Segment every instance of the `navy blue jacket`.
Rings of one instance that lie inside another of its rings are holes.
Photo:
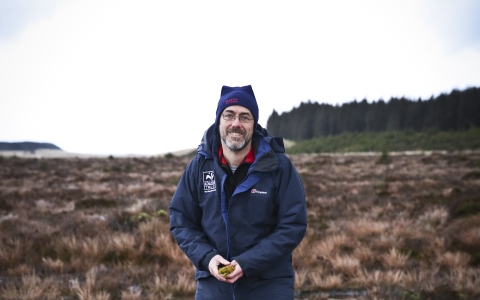
[[[263,279],[286,278],[294,278],[292,263],[292,252],[304,237],[307,225],[305,192],[299,176],[288,157],[284,154],[283,139],[272,137],[267,131],[257,124],[253,137],[253,143],[255,151],[255,161],[249,168],[246,179],[238,185],[226,205],[224,182],[227,175],[218,163],[218,150],[221,144],[218,129],[213,125],[206,131],[198,150],[198,154],[186,168],[170,204],[170,229],[179,246],[196,267],[196,279],[211,276],[208,270],[208,261],[204,264],[203,259],[217,253],[229,261],[236,259],[245,274],[240,280],[254,279],[259,277]]]

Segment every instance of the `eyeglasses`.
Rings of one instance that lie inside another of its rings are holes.
[[[242,123],[249,123],[253,121],[253,118],[248,115],[244,115],[244,114],[237,116],[231,113],[224,113],[226,114],[222,114],[224,120],[227,121],[234,121],[238,116],[239,121]]]

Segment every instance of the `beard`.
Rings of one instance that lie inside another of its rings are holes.
[[[221,139],[226,146],[233,152],[237,152],[245,148],[250,142],[252,138],[251,136],[245,136],[246,132],[240,129],[227,129],[222,132],[220,129],[220,133]],[[237,138],[233,138],[233,141],[227,139],[227,137],[230,132],[237,133],[241,133],[242,135],[241,137]]]

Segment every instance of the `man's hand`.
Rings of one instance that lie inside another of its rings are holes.
[[[219,280],[222,281],[228,281],[223,276],[218,273],[218,266],[221,264],[225,266],[230,265],[231,263],[223,258],[221,255],[217,254],[210,260],[208,267],[211,274],[213,276]]]
[[[227,275],[226,280],[223,281],[225,281],[232,284],[236,282],[237,280],[243,276],[243,272],[239,264],[234,260],[233,260],[230,265],[235,266],[235,268],[233,272],[231,274]]]

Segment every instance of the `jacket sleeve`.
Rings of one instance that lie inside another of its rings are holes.
[[[276,192],[276,202],[278,206],[278,223],[274,232],[250,249],[235,258],[241,267],[245,276],[256,275],[261,275],[275,267],[276,263],[286,259],[299,244],[305,236],[307,225],[306,200],[305,193],[300,177],[290,161],[286,157],[282,162],[283,167],[276,181],[277,194]],[[291,265],[290,259],[288,262]]]
[[[179,246],[199,271],[209,271],[206,267],[203,261],[207,254],[212,252],[214,248],[206,237],[201,227],[202,211],[199,205],[197,194],[196,169],[196,165],[197,159],[195,159],[187,167],[180,180],[169,207],[170,215],[170,230],[177,242]]]

